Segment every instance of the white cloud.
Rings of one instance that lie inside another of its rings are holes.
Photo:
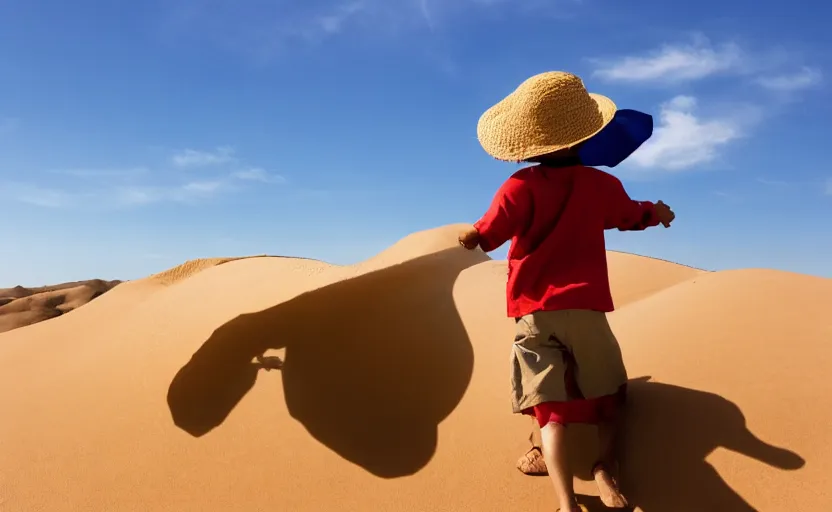
[[[111,169],[105,168],[98,169],[94,168],[88,169],[84,168],[70,169],[62,169],[50,171],[51,173],[79,178],[89,179],[126,178],[130,178],[145,175],[150,172],[148,168],[142,167],[134,167],[121,169],[115,168]]]
[[[187,183],[183,185],[162,187],[144,186],[117,187],[112,195],[114,206],[127,206],[144,205],[165,202],[171,202],[188,203],[200,200],[210,199],[223,191],[225,183],[221,181],[201,181]]]
[[[435,21],[434,21],[431,7],[429,4],[429,0],[418,0],[418,3],[421,15],[429,29],[434,30],[435,26]]]
[[[745,199],[744,196],[734,191],[716,190],[711,193],[715,196],[720,198],[720,200],[728,204],[739,204],[743,203]]]
[[[780,92],[790,92],[810,88],[819,84],[822,80],[822,73],[818,68],[804,67],[799,71],[788,74],[782,74],[758,77],[757,83],[767,89]]]
[[[367,7],[366,3],[362,1],[354,1],[337,5],[332,11],[320,16],[316,19],[316,23],[319,29],[328,34],[335,34],[341,31],[344,25],[349,19],[363,10]]]
[[[660,169],[670,171],[679,171],[710,162],[716,159],[720,150],[727,144],[742,136],[740,121],[731,117],[703,119],[696,116],[694,112],[697,105],[696,99],[689,96],[678,96],[661,106],[658,125],[652,137],[627,160],[628,164],[641,169]]]
[[[48,171],[44,174],[36,173],[31,176],[36,180],[27,183],[0,181],[0,203],[7,201],[52,208],[110,209],[164,203],[183,203],[192,204],[212,199],[222,194],[242,190],[241,182],[285,183],[285,178],[258,167],[243,167],[233,172],[225,164],[217,171],[211,172],[212,176],[180,183],[171,183],[173,178],[170,173],[154,171],[146,167],[102,168],[68,168]],[[229,147],[221,147],[212,152],[187,150],[174,154],[174,162],[181,166],[219,165],[238,161]],[[41,180],[45,175],[49,176],[47,180]],[[66,177],[76,178],[69,181]]]
[[[643,56],[631,55],[612,60],[595,60],[596,68],[593,75],[609,81],[628,82],[678,82],[698,80],[716,74],[739,71],[743,68],[744,53],[735,43],[726,43],[719,46],[713,46],[708,39],[700,36],[695,38],[691,44],[667,44]]]
[[[47,208],[62,208],[72,206],[77,203],[78,200],[83,199],[82,195],[71,194],[59,189],[42,186],[30,183],[8,182],[6,183],[0,183],[0,202],[17,202]]]
[[[832,177],[825,180],[817,180],[813,179],[805,180],[787,180],[763,178],[757,178],[756,181],[762,185],[778,193],[795,193],[806,194],[819,193],[822,195],[827,195],[832,196]]]
[[[185,184],[181,190],[188,194],[203,195],[211,195],[218,191],[222,187],[222,182],[218,181],[208,181],[204,182],[193,182]]]
[[[171,37],[205,40],[220,47],[264,63],[283,52],[287,46],[296,43],[313,43],[340,35],[360,23],[374,21],[378,27],[385,28],[378,15],[380,9],[385,7],[385,0],[323,0],[316,2],[265,2],[258,0],[219,1],[213,0],[169,0],[165,5],[167,16],[163,22]]]
[[[154,203],[160,201],[166,194],[163,193],[163,189],[152,187],[117,187],[112,196],[115,203],[119,205],[142,205]]]
[[[251,168],[242,170],[232,173],[232,177],[245,181],[253,181],[265,183],[285,183],[286,179],[282,176],[269,173],[261,168]]]
[[[37,206],[52,208],[58,208],[68,206],[74,202],[74,198],[62,191],[34,186],[27,186],[18,191],[18,201]]]
[[[16,202],[46,208],[77,208],[108,209],[146,205],[166,202],[189,203],[210,199],[225,191],[227,183],[219,181],[196,181],[181,185],[161,186],[111,186],[98,188],[93,190],[63,189],[43,186],[33,183],[0,183],[0,201],[5,202]]]
[[[165,2],[167,15],[164,21],[164,30],[174,38],[191,37],[207,40],[223,48],[253,58],[258,64],[264,64],[297,43],[318,43],[351,33],[364,37],[399,36],[428,28],[431,32],[455,19],[468,19],[480,12],[499,10],[499,14],[526,16],[538,14],[554,17],[567,11],[564,4],[580,5],[580,0],[416,0],[321,0],[313,2],[265,2],[259,0],[218,1],[214,0],[170,0]]]
[[[798,183],[781,180],[765,178],[757,178],[757,182],[761,184],[769,187],[778,188],[782,189],[796,186]]]
[[[750,51],[732,42],[715,45],[705,36],[697,33],[690,42],[667,44],[641,55],[628,55],[615,58],[591,59],[595,66],[593,76],[611,82],[638,84],[654,83],[661,84],[676,84],[700,80],[720,75],[727,75],[751,77],[755,83],[770,91],[783,92],[792,92],[816,86],[822,81],[821,69],[804,65],[798,71],[786,72],[782,71],[799,60],[799,56],[781,49],[764,52]]]
[[[189,149],[185,149],[176,153],[172,157],[172,163],[178,167],[201,167],[212,166],[230,163],[235,161],[234,152],[233,148],[226,146],[221,146],[212,151],[205,151]]]

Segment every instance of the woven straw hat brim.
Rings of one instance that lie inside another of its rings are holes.
[[[615,103],[608,97],[598,94],[585,92],[583,97],[592,100],[583,102],[584,109],[576,114],[559,104],[561,112],[552,112],[553,117],[560,118],[555,122],[548,124],[540,120],[543,116],[535,116],[536,120],[530,121],[527,107],[523,104],[524,98],[519,89],[483,114],[478,123],[478,138],[484,150],[493,157],[499,160],[514,162],[519,162],[574,146],[594,136],[611,122],[617,110]],[[597,108],[585,108],[592,104]]]

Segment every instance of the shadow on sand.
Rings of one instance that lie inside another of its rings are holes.
[[[622,457],[622,487],[633,505],[646,512],[756,512],[755,508],[735,492],[705,459],[710,453],[719,448],[730,450],[764,464],[784,470],[797,470],[806,463],[797,453],[769,444],[755,436],[747,427],[744,415],[736,404],[716,394],[650,381],[650,376],[629,381],[628,413],[624,435],[625,452]],[[591,512],[606,510],[597,498],[585,497],[583,502]],[[582,430],[578,444],[585,446],[592,443],[587,440],[588,430]],[[587,460],[580,460],[581,469],[592,464]],[[581,478],[589,478],[589,474],[580,474]]]
[[[436,450],[438,424],[452,412],[466,391],[473,371],[473,350],[453,302],[452,289],[459,272],[488,259],[485,255],[456,247],[320,288],[260,312],[241,315],[218,328],[175,376],[168,391],[168,404],[176,426],[199,438],[221,424],[254,384],[260,367],[251,360],[269,349],[286,349],[282,375],[286,406],[292,417],[301,422],[314,438],[348,460],[383,478],[394,478],[415,473],[427,464]]]

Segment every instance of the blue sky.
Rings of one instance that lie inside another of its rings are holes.
[[[824,2],[720,1],[680,2],[600,0],[360,0],[332,1],[198,0],[97,1],[13,0],[0,3],[0,232],[0,286],[35,285],[95,277],[134,279],[197,257],[257,254],[299,255],[345,264],[366,258],[413,231],[476,219],[485,211],[497,187],[517,167],[490,159],[476,141],[476,122],[481,113],[531,75],[548,70],[566,70],[582,76],[589,90],[610,96],[620,106],[653,113],[657,127],[652,140],[614,171],[635,199],[666,201],[678,214],[673,228],[608,234],[608,247],[711,269],[766,267],[832,277],[832,169],[828,164],[830,103],[829,78],[832,6]]]

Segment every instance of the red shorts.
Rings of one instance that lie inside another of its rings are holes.
[[[626,384],[623,384],[616,393],[591,399],[580,399],[558,402],[553,401],[541,403],[529,409],[525,409],[522,413],[536,418],[541,428],[551,422],[566,425],[572,423],[596,424],[613,420],[626,400]]]

